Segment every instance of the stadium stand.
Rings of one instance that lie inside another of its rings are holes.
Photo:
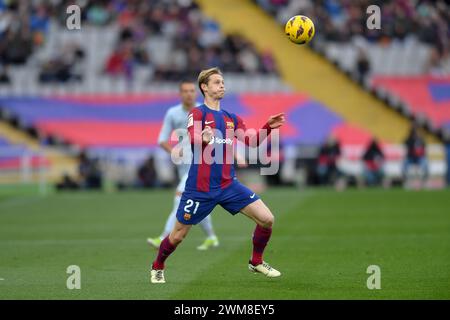
[[[194,75],[199,69],[215,64],[228,73],[238,74],[261,74],[269,77],[263,77],[263,84],[277,85],[280,90],[283,86],[278,79],[276,65],[270,51],[259,53],[250,42],[237,34],[224,35],[215,21],[204,16],[193,1],[182,1],[170,0],[153,2],[139,1],[126,2],[118,1],[86,1],[81,5],[83,30],[69,30],[65,28],[64,12],[71,1],[58,1],[49,3],[37,2],[21,2],[20,6],[11,5],[0,8],[1,15],[6,17],[0,31],[3,36],[0,47],[0,70],[7,70],[9,81],[0,86],[0,93],[12,92],[25,94],[60,91],[65,93],[74,91],[95,93],[112,91],[117,92],[151,92],[153,83],[170,82]],[[29,50],[25,53],[13,51],[16,47],[14,37],[16,33],[23,43],[22,34],[29,34]],[[35,18],[35,13],[41,15],[42,28],[37,29],[29,28],[25,16],[30,16],[33,22]],[[173,86],[169,85],[161,89],[170,90]],[[161,85],[152,90],[160,92]]]
[[[49,166],[49,159],[37,152],[27,147],[26,145],[13,143],[4,137],[0,134],[0,182],[4,183],[7,182],[13,182],[20,181],[24,183],[39,179],[40,170],[47,170]]]
[[[72,173],[76,171],[77,164],[72,155],[73,153],[68,152],[61,149],[43,145],[36,139],[32,137],[27,133],[3,121],[0,121],[0,183],[29,183],[38,182],[42,185],[41,189],[44,190],[46,182],[58,179],[62,173]]]
[[[381,98],[386,99],[391,106],[430,130],[450,139],[450,132],[447,125],[448,119],[445,109],[445,99],[440,92],[448,90],[450,67],[450,26],[449,3],[444,1],[412,1],[408,0],[392,1],[327,1],[313,2],[308,0],[300,1],[289,1],[255,0],[259,6],[274,16],[280,24],[284,24],[292,15],[301,14],[312,16],[316,22],[317,36],[312,46],[354,79],[364,83],[367,89],[375,92]],[[371,30],[366,27],[366,10],[369,5],[380,5],[381,11],[382,30]],[[405,94],[409,88],[411,95]],[[436,102],[436,95],[441,97]]]
[[[408,108],[415,114],[417,118],[423,121],[429,120],[432,127],[450,130],[450,77],[437,78],[430,76],[400,77],[393,77],[375,76],[372,80],[374,86],[378,87],[390,92],[394,96],[404,102]]]
[[[192,1],[84,1],[81,30],[67,30],[64,26],[65,8],[71,1],[56,1],[49,4],[38,2],[22,2],[21,7],[6,5],[0,0],[0,15],[8,17],[0,28],[0,71],[9,80],[0,85],[0,110],[3,118],[16,124],[20,130],[35,132],[42,148],[55,141],[60,150],[66,150],[65,144],[70,144],[72,160],[81,149],[103,160],[104,167],[115,168],[110,176],[119,175],[120,167],[135,168],[152,153],[156,154],[158,174],[168,181],[172,174],[167,167],[167,155],[157,153],[156,140],[163,116],[168,107],[177,103],[178,80],[191,77],[201,68],[216,65],[224,69],[228,94],[223,104],[244,116],[249,127],[259,127],[274,110],[287,112],[287,125],[283,130],[283,143],[286,147],[285,179],[292,179],[296,170],[296,158],[315,158],[318,145],[331,135],[343,144],[341,166],[350,174],[361,173],[360,158],[365,147],[375,135],[381,142],[391,176],[400,176],[404,152],[401,144],[410,126],[410,121],[385,107],[385,103],[363,90],[308,48],[294,46],[286,40],[282,28],[249,0],[228,2]],[[380,61],[387,61],[383,47],[386,35],[372,43],[360,35],[358,42],[367,44],[370,52],[381,52],[373,57],[368,54],[370,72],[380,70],[380,77],[372,77],[375,84],[388,92],[395,90],[388,78],[397,73],[402,64],[402,72],[419,73],[419,65],[426,64],[428,51],[419,46],[420,57],[414,71],[397,59],[387,66]],[[326,51],[329,59],[338,61],[349,72],[354,72],[361,49],[355,51],[351,39],[357,35],[339,35],[336,42],[325,30],[320,30],[312,45]],[[282,20],[283,14],[296,12],[290,6],[303,4],[321,27],[320,10],[326,1],[315,7],[308,1],[257,1]],[[32,33],[30,50],[14,63],[10,58],[18,54],[10,51],[12,38],[6,35],[11,33],[16,22],[23,34]],[[432,160],[430,174],[442,175],[445,168],[442,164],[442,146],[434,146],[437,141],[432,135],[426,135]],[[440,105],[445,97],[445,88],[433,86],[433,101]],[[404,40],[405,53],[417,59],[412,49],[418,40]],[[29,29],[23,17],[28,15],[40,27]],[[439,126],[444,124],[439,113],[433,124]],[[392,44],[389,55],[400,51]],[[259,28],[247,28],[250,23]],[[410,110],[420,110],[411,104]],[[239,6],[238,16],[233,9]],[[403,99],[400,91],[397,99]]]

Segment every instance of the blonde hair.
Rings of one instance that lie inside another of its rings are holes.
[[[205,95],[201,87],[202,84],[208,84],[209,80],[210,77],[215,74],[222,75],[222,74],[221,70],[217,67],[213,67],[215,68],[212,68],[204,70],[201,71],[198,77],[198,85],[201,92],[203,96]]]

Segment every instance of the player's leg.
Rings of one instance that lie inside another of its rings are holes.
[[[181,198],[182,193],[184,192],[186,181],[187,180],[189,167],[187,166],[178,166],[178,173],[181,178],[177,187],[176,192],[173,203],[173,207],[171,212],[168,217],[165,225],[163,233],[158,237],[154,238],[148,238],[147,241],[149,244],[158,249],[163,239],[167,237],[173,229],[175,225],[177,212]]]
[[[272,233],[272,226],[274,222],[274,217],[272,213],[259,197],[251,190],[237,181],[235,181],[228,188],[224,189],[219,202],[222,207],[233,215],[240,212],[247,216],[256,222],[256,227],[253,236],[253,253],[249,265],[249,270],[262,273],[269,277],[276,277],[280,275],[280,272],[270,267],[267,263],[263,261],[263,253]]]
[[[409,169],[412,164],[412,160],[411,159],[407,157],[404,161],[402,167],[402,176],[403,184],[406,185],[407,185],[408,181],[408,177]]]
[[[175,226],[169,235],[162,241],[156,258],[152,265],[151,276],[151,283],[165,283],[164,274],[165,261],[175,250],[177,246],[181,243],[188,233],[192,225],[197,224],[209,215],[216,205],[216,199],[205,193],[184,191],[183,193],[177,210]]]
[[[209,214],[207,217],[200,222],[200,226],[206,235],[207,237],[201,245],[196,248],[199,250],[207,250],[212,247],[218,247],[219,245],[219,241],[215,233],[213,228],[211,216]]]
[[[419,165],[421,170],[422,178],[422,187],[425,187],[428,179],[429,173],[428,163],[426,158],[425,157],[421,157],[419,160]]]
[[[177,211],[180,201],[182,192],[177,191],[174,198],[173,202],[173,206],[172,210],[167,219],[163,231],[159,237],[152,238],[148,238],[147,241],[149,244],[158,249],[163,239],[168,236],[173,229],[175,225],[176,219],[176,215]]]
[[[173,229],[171,233],[165,238],[162,241],[159,248],[158,254],[155,260],[152,264],[151,277],[151,283],[165,283],[164,272],[165,264],[165,260],[174,252],[176,248],[184,239],[188,233],[192,225],[183,224],[178,221],[176,221]]]
[[[254,202],[251,203],[245,207],[241,209],[241,212],[248,217],[256,222],[258,226],[263,227],[261,228],[271,229],[274,222],[274,217],[272,213],[268,207],[264,203],[260,198]]]
[[[281,275],[279,271],[273,268],[263,260],[263,253],[271,237],[274,220],[274,216],[270,210],[260,198],[241,209],[242,213],[257,223],[253,235],[253,248],[251,260],[249,262],[249,269],[254,272],[262,273],[269,277],[277,277]]]
[[[177,211],[180,201],[182,193],[183,192],[177,191],[174,198],[172,211],[171,212],[166,222],[163,233],[160,235],[160,239],[162,240],[170,234],[174,227],[176,222],[176,215]]]

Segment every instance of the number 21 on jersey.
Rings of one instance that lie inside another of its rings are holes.
[[[184,211],[188,213],[191,213],[190,209],[194,204],[195,203],[195,206],[193,211],[192,214],[195,214],[197,211],[200,204],[201,203],[197,201],[195,202],[191,199],[188,199],[184,208]]]

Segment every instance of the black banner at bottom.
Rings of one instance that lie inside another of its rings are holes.
[[[106,300],[90,301],[70,300],[36,301],[24,300],[14,301],[2,300],[0,304],[1,313],[10,312],[16,316],[18,316],[25,312],[36,316],[40,314],[47,318],[53,315],[59,319],[70,318],[84,318],[95,313],[102,317],[129,318],[132,314],[140,313],[144,315],[143,319],[262,319],[292,319],[303,318],[307,315],[316,317],[339,316],[352,317],[363,319],[385,317],[389,314],[387,309],[395,309],[404,316],[413,315],[418,316],[423,315],[428,317],[430,311],[436,312],[448,310],[449,301],[413,301],[399,300],[395,301],[381,300],[376,301],[358,300],[347,301],[325,300],[313,300],[309,301],[301,300],[212,300],[160,300],[116,301]]]

